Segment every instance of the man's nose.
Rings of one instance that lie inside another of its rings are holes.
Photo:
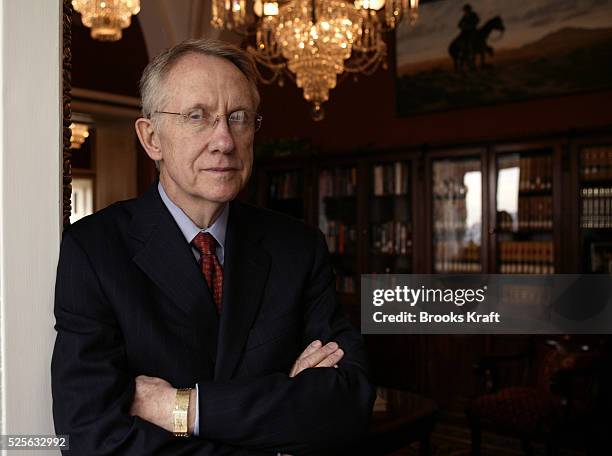
[[[210,151],[218,151],[224,153],[228,153],[233,152],[235,145],[233,136],[228,124],[227,116],[217,116],[212,126],[211,137],[209,144]]]

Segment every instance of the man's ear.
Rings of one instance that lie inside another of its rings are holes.
[[[162,158],[161,148],[159,142],[159,137],[158,133],[154,128],[153,124],[150,119],[140,117],[135,122],[135,126],[136,132],[141,144],[149,157],[153,160],[161,160]]]

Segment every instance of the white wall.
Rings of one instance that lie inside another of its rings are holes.
[[[0,337],[1,401],[1,434],[53,434],[50,385],[50,359],[54,341],[53,292],[61,228],[61,0],[0,0],[0,82],[2,89],[0,93]],[[39,451],[31,454],[45,454]]]

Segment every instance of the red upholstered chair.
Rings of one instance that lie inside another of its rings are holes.
[[[598,429],[593,424],[600,420],[597,399],[601,389],[601,352],[590,345],[578,343],[568,338],[560,341],[548,340],[543,344],[531,343],[525,352],[509,356],[487,357],[476,366],[476,371],[484,380],[485,394],[478,396],[468,404],[466,411],[472,432],[472,455],[480,455],[482,427],[491,428],[520,437],[525,455],[533,454],[531,442],[536,439],[545,441],[548,455],[558,455],[560,441],[573,433],[580,433],[584,449],[596,452],[598,437],[587,435],[591,430]],[[522,384],[506,386],[499,385],[499,368],[503,363],[523,363]]]

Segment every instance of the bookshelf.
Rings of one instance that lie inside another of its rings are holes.
[[[312,161],[310,156],[306,155],[300,150],[299,158],[286,155],[275,157],[256,157],[252,175],[246,187],[239,196],[242,201],[286,214],[310,224],[314,223],[313,217],[316,213],[313,202],[316,195],[313,183],[314,170]]]
[[[284,157],[255,165],[255,171],[271,176],[278,171],[301,170],[305,220],[321,229],[326,237],[337,279],[338,297],[350,320],[356,327],[360,326],[359,280],[362,273],[439,273],[468,274],[473,273],[540,274],[612,271],[612,129],[604,135],[574,132],[546,137],[482,142],[471,144],[440,144],[391,149],[316,153],[308,159]],[[471,364],[483,354],[513,351],[516,346],[524,346],[526,337],[518,335],[498,336],[465,335],[459,336],[367,335],[366,342],[371,359],[384,378],[399,378],[396,361],[410,360],[416,371],[422,373],[421,385],[439,377],[431,372],[430,357],[441,353],[446,363],[452,364],[467,378],[472,379]],[[267,183],[259,188],[263,200],[274,202]]]
[[[256,164],[255,171],[266,176],[259,187],[259,204],[293,215],[319,227],[325,235],[338,279],[337,288],[344,303],[358,304],[360,274],[368,273],[462,273],[544,274],[612,271],[612,136],[573,133],[537,139],[490,142],[467,146],[457,145],[420,146],[411,148],[312,154],[308,157],[281,157]]]
[[[367,273],[411,273],[413,258],[412,194],[411,163],[406,161],[375,162],[369,167],[370,185],[368,212],[368,228]]]
[[[434,154],[429,166],[431,173],[429,194],[431,201],[430,233],[432,246],[430,271],[436,273],[474,273],[483,272],[482,247],[483,213],[482,209],[483,175],[483,165],[481,156],[470,151],[449,151],[449,156]]]
[[[578,181],[579,215],[578,219],[579,239],[582,251],[580,268],[581,272],[596,273],[612,273],[612,140],[581,145],[578,149]]]
[[[268,208],[285,213],[299,219],[305,220],[306,214],[304,196],[304,176],[300,169],[293,169],[291,170],[281,170],[270,172],[268,176],[269,181],[268,188]]]
[[[357,195],[358,183],[356,166],[335,166],[321,169],[318,176],[318,223],[320,230],[324,232],[336,275],[336,288],[339,293],[355,295],[357,291],[358,272],[358,212]]]
[[[495,242],[496,263],[494,269],[496,273],[511,274],[551,274],[555,272],[554,207],[554,178],[553,159],[554,149],[546,148],[541,149],[525,147],[518,151],[507,151],[497,154],[496,159]]]

